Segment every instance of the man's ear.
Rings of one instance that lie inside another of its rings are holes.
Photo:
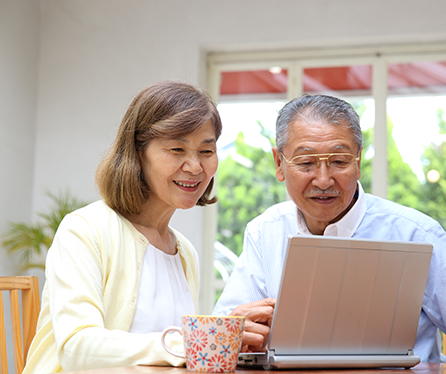
[[[278,180],[278,181],[282,182],[285,180],[285,176],[282,168],[283,166],[283,161],[282,156],[279,150],[275,147],[273,147],[272,150],[274,158],[276,173],[276,177]]]
[[[358,168],[357,180],[359,180],[361,175],[361,170],[360,168],[362,156],[363,147],[362,147],[359,153]]]

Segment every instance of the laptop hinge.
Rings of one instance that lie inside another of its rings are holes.
[[[273,364],[274,366],[275,362],[275,350],[273,349],[270,349],[266,350],[266,364],[263,364],[263,369],[266,370],[270,370]]]

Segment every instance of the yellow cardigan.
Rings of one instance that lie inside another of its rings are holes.
[[[46,268],[46,281],[42,296],[42,305],[35,338],[32,342],[23,374],[42,374],[87,369],[137,365],[184,365],[184,360],[166,353],[160,342],[161,333],[139,334],[129,333],[136,308],[143,260],[148,241],[129,221],[109,208],[103,201],[98,201],[66,216],[59,227],[52,246],[48,253]],[[199,276],[198,256],[192,245],[183,235],[173,230],[177,238],[179,251],[185,274],[196,308],[198,304]],[[182,338],[177,333],[168,335],[166,340],[172,349],[183,352]]]

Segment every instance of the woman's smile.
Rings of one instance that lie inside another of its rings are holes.
[[[185,181],[180,181],[174,180],[174,183],[183,190],[186,191],[194,192],[195,191],[198,189],[198,185],[202,182],[200,181],[193,182]]]

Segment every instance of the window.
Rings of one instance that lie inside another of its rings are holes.
[[[275,176],[274,163],[271,150],[274,143],[277,112],[281,109],[287,100],[287,70],[277,66],[267,70],[222,72],[221,79],[219,111],[222,118],[223,126],[222,134],[218,142],[219,168],[217,179],[217,187],[219,199],[215,255],[221,258],[225,253],[239,255],[243,247],[244,230],[246,223],[261,213],[268,207],[286,199],[286,190],[284,185],[278,182]],[[218,296],[224,286],[226,268],[217,272],[213,288]],[[224,255],[225,262],[234,263],[229,256]]]
[[[209,90],[217,102],[223,121],[223,133],[219,145],[220,167],[218,175],[219,212],[213,211],[219,217],[218,230],[212,240],[221,242],[238,254],[245,224],[251,217],[276,201],[286,199],[286,192],[272,180],[261,189],[262,193],[256,195],[260,177],[268,180],[270,176],[252,168],[260,162],[256,157],[268,162],[270,171],[274,171],[272,157],[268,160],[271,144],[268,138],[273,137],[275,116],[285,102],[304,93],[321,93],[340,97],[350,102],[361,116],[361,124],[364,134],[364,147],[361,166],[361,182],[366,191],[418,209],[432,216],[446,227],[446,185],[446,154],[446,44],[419,45],[337,50],[319,50],[254,53],[226,53],[209,55]],[[242,210],[234,201],[226,200],[231,193],[243,199],[247,205],[255,208]],[[215,288],[206,296],[210,306],[214,299]],[[225,167],[230,161],[233,167]],[[248,190],[245,182],[252,185]]]
[[[446,190],[442,187],[446,180],[446,147],[446,58],[438,61],[424,61],[397,63],[389,63],[387,69],[388,80],[387,115],[387,127],[389,132],[388,157],[388,199],[417,209],[429,215],[446,227]]]

